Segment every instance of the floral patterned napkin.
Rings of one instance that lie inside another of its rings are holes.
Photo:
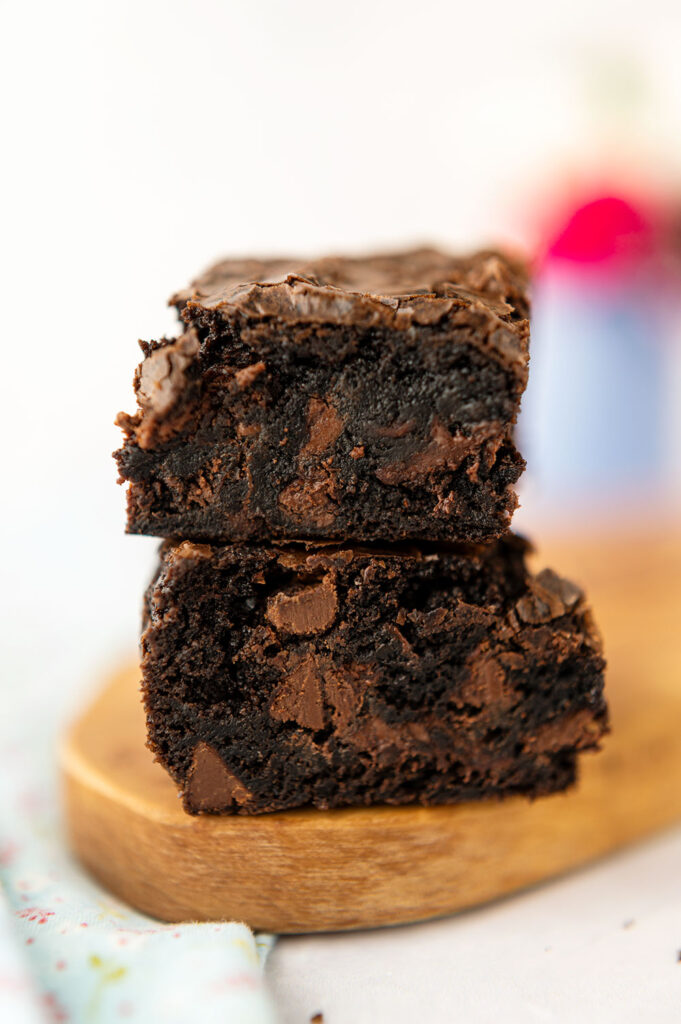
[[[230,922],[165,925],[137,913],[105,893],[70,858],[61,830],[59,801],[51,738],[18,742],[16,737],[3,737],[0,729],[0,974],[0,1019],[15,1024],[36,1024],[47,1021],[105,1024],[122,1021],[185,1024],[199,1020],[204,1024],[271,1024],[275,1018],[263,977],[264,962],[273,940],[268,936],[256,936],[243,924]]]

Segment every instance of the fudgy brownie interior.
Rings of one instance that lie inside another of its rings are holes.
[[[576,751],[596,746],[606,726],[601,645],[579,589],[549,570],[532,577],[525,564],[526,543],[513,536],[473,548],[447,546],[377,550],[358,547],[255,547],[167,542],[147,598],[146,628],[142,637],[144,688],[151,747],[181,787],[187,810],[253,813],[313,805],[322,808],[356,804],[458,801],[520,793],[534,796],[564,788],[574,780]]]

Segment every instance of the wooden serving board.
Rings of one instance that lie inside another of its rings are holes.
[[[681,818],[681,538],[668,536],[649,541],[634,536],[547,546],[540,559],[585,584],[605,638],[613,731],[600,754],[583,756],[580,784],[572,791],[531,802],[521,798],[433,808],[412,807],[290,812],[251,817],[190,817],[182,809],[173,784],[146,749],[137,668],[133,665],[117,673],[67,736],[62,752],[68,828],[73,849],[91,872],[114,893],[141,911],[168,921],[238,918],[257,929],[279,932],[349,929],[406,922],[442,915],[498,897],[566,871]]]

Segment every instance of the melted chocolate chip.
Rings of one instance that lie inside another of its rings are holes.
[[[194,812],[248,808],[251,795],[248,790],[228,768],[218,753],[206,743],[200,741],[196,747],[188,779],[185,800],[188,809]]]
[[[332,625],[338,610],[338,600],[335,586],[330,576],[326,576],[319,583],[296,590],[290,593],[282,592],[268,598],[267,615],[270,622],[281,632],[299,635],[306,635],[325,631]]]

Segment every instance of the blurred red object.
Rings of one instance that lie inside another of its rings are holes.
[[[553,239],[548,242],[547,257],[551,259],[590,264],[622,259],[627,260],[645,258],[651,254],[655,245],[656,232],[652,217],[640,207],[620,196],[606,195],[587,202],[575,209]]]
[[[538,204],[539,216],[535,216],[534,270],[537,277],[554,268],[579,275],[587,288],[589,280],[599,287],[607,281],[622,281],[634,279],[656,289],[667,291],[671,282],[674,291],[678,292],[678,281],[681,270],[681,249],[679,233],[681,202],[679,196],[656,194],[652,189],[624,190],[601,183],[592,183],[545,199],[543,204]]]

